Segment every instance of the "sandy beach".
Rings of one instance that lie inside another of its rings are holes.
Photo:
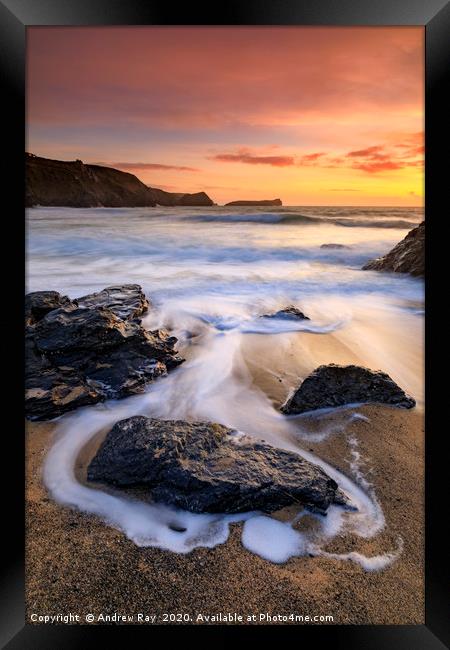
[[[274,615],[333,616],[333,624],[420,624],[424,622],[423,552],[423,418],[421,413],[373,405],[358,408],[358,412],[369,418],[370,422],[355,419],[346,430],[358,439],[360,451],[370,469],[369,475],[386,516],[387,531],[367,541],[348,536],[335,538],[327,550],[331,552],[357,551],[372,556],[396,548],[398,535],[404,539],[404,549],[398,560],[381,572],[367,572],[354,562],[305,557],[293,559],[282,565],[273,564],[246,551],[240,541],[240,524],[233,525],[228,542],[211,549],[201,548],[184,555],[151,548],[139,548],[120,532],[109,527],[97,518],[56,504],[48,496],[41,480],[42,461],[51,442],[54,426],[50,423],[27,423],[27,585],[27,621],[34,614],[79,613],[136,615],[140,613],[157,615],[160,624],[165,614],[189,614],[195,623],[198,614],[209,615],[231,612],[245,615],[267,613]],[[351,458],[347,435],[337,434],[322,442],[308,443],[308,448],[350,476],[349,462]]]

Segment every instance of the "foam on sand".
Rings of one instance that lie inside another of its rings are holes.
[[[243,354],[246,334],[237,329],[223,331],[208,324],[202,335],[192,358],[176,370],[152,384],[148,392],[135,397],[85,408],[60,419],[57,440],[47,456],[44,469],[45,484],[54,498],[59,502],[99,516],[107,523],[117,528],[138,545],[157,547],[180,553],[186,553],[199,546],[212,547],[228,540],[230,522],[245,521],[242,536],[244,547],[268,560],[279,563],[306,553],[312,543],[318,543],[317,536],[325,543],[339,533],[352,532],[362,537],[372,537],[385,526],[383,512],[377,500],[349,478],[313,454],[302,449],[292,442],[292,422],[277,411],[267,397],[254,383]],[[92,438],[111,427],[116,421],[139,414],[166,419],[182,419],[220,422],[238,431],[264,439],[270,444],[293,451],[323,468],[346,493],[352,508],[331,505],[326,516],[315,514],[320,530],[319,535],[299,532],[290,525],[256,513],[233,516],[221,514],[196,514],[180,511],[160,504],[144,503],[120,494],[111,494],[78,482],[74,468],[83,449]]]
[[[292,557],[304,555],[307,547],[306,543],[302,535],[292,528],[291,526],[277,520],[266,516],[257,516],[250,519],[244,524],[242,536],[242,543],[245,548],[259,556],[274,563],[284,563]]]

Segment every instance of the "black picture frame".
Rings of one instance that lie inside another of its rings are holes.
[[[442,445],[449,432],[444,418],[438,426],[439,410],[446,406],[444,388],[436,380],[431,390],[431,375],[439,372],[439,361],[433,362],[433,342],[439,339],[439,319],[434,312],[434,303],[440,302],[432,283],[439,273],[437,248],[448,202],[446,159],[449,151],[447,119],[449,112],[445,79],[450,59],[450,4],[445,0],[230,0],[221,4],[192,2],[176,7],[160,0],[0,0],[0,68],[3,91],[3,198],[6,203],[3,227],[8,226],[2,257],[6,259],[6,252],[13,253],[3,275],[7,283],[7,317],[2,318],[2,358],[8,369],[4,408],[12,416],[8,425],[3,424],[3,473],[9,473],[4,483],[4,521],[0,610],[0,645],[9,649],[91,648],[105,642],[104,635],[113,632],[117,643],[122,629],[93,626],[37,626],[24,624],[24,482],[22,313],[25,262],[24,241],[25,59],[27,27],[35,25],[396,25],[424,25],[426,37],[426,99],[425,103],[426,149],[425,185],[427,226],[426,325],[426,624],[418,626],[305,626],[240,627],[224,626],[185,627],[169,626],[157,629],[170,642],[176,634],[184,642],[191,631],[216,644],[227,644],[238,635],[255,643],[260,639],[270,642],[286,634],[299,643],[331,643],[333,648],[433,650],[450,646],[447,545],[445,530],[447,458]],[[148,643],[155,642],[155,628],[126,626],[124,633],[135,638],[145,636]]]

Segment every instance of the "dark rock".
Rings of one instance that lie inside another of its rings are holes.
[[[372,260],[365,264],[361,270],[367,270],[388,271],[400,273],[408,273],[414,276],[424,276],[425,272],[425,221],[409,232],[404,239],[400,242],[388,253],[383,257]]]
[[[373,371],[366,368],[353,365],[345,366],[331,364],[320,366],[310,375],[303,382],[296,391],[281,408],[282,412],[286,414],[298,414],[324,408],[332,408],[354,403],[381,403],[409,409],[415,406],[415,400],[404,392],[386,373],[379,371]]]
[[[176,338],[169,336],[164,330],[146,331],[136,319],[147,308],[148,302],[138,285],[124,285],[109,288],[76,301],[63,302],[62,297],[54,297],[54,304],[64,304],[49,311],[38,320],[28,321],[26,329],[26,415],[32,419],[46,419],[55,417],[80,406],[91,404],[111,398],[120,398],[143,391],[146,384],[183,362],[174,349]]]
[[[136,284],[128,284],[108,287],[99,292],[87,295],[77,299],[78,305],[84,307],[106,308],[113,312],[116,316],[125,320],[137,319],[148,310],[150,303],[143,292],[141,287]]]
[[[66,296],[61,296],[57,291],[40,291],[27,294],[25,298],[25,325],[31,325],[35,323],[45,316],[48,312],[60,307],[71,305],[72,301]]]
[[[88,480],[126,487],[146,486],[150,490],[153,500],[194,512],[233,513],[255,510],[271,512],[296,502],[316,511],[325,512],[331,503],[346,504],[346,498],[337,485],[322,469],[294,453],[278,449],[248,437],[239,437],[231,430],[221,425],[209,423],[190,423],[182,421],[162,421],[139,416],[117,422],[110,431],[87,469]]]
[[[29,419],[47,419],[55,417],[69,410],[95,403],[103,399],[101,395],[85,381],[83,373],[77,373],[74,368],[54,368],[46,357],[37,352],[32,340],[27,337],[26,344],[26,353],[25,406],[26,414]]]
[[[239,200],[230,202],[225,204],[225,206],[282,206],[282,201],[278,198],[271,200]]]
[[[338,250],[343,249],[350,249],[350,246],[345,245],[341,244],[333,243],[326,243],[328,244],[323,244],[319,247],[322,249],[334,249]]]
[[[283,309],[271,314],[266,314],[261,317],[265,318],[273,318],[291,320],[311,320],[305,314],[293,305],[289,305],[289,306]]]

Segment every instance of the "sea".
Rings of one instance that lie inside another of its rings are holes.
[[[423,410],[424,280],[400,274],[361,270],[366,261],[384,255],[425,217],[421,208],[381,207],[213,207],[97,208],[32,208],[27,211],[26,261],[27,291],[55,290],[74,298],[117,284],[138,283],[153,305],[142,323],[150,329],[165,328],[178,338],[178,349],[187,361],[168,375],[151,384],[143,395],[92,406],[58,418],[56,439],[45,461],[44,478],[49,492],[58,502],[95,514],[139,544],[185,554],[198,546],[213,546],[226,541],[232,521],[243,520],[242,544],[271,562],[285,562],[292,556],[322,554],[325,542],[343,530],[365,537],[376,535],[385,525],[382,507],[360,467],[349,477],[307,450],[308,435],[302,428],[302,417],[287,418],[279,413],[280,401],[321,363],[354,363],[385,371],[417,401],[417,408]],[[350,513],[332,505],[327,516],[315,515],[321,522],[322,542],[299,531],[292,522],[280,522],[260,513],[248,513],[244,516],[196,515],[106,492],[78,481],[74,471],[75,462],[90,439],[119,419],[139,413],[158,418],[215,421],[279,447],[289,449],[322,466],[343,488],[356,508]],[[372,559],[353,552],[335,559],[356,561],[366,570],[380,570],[398,557],[402,544],[400,539],[396,548]],[[311,320],[260,319],[289,305],[299,307]],[[279,390],[271,390],[263,377],[272,378]],[[186,532],[173,531],[174,518]]]

